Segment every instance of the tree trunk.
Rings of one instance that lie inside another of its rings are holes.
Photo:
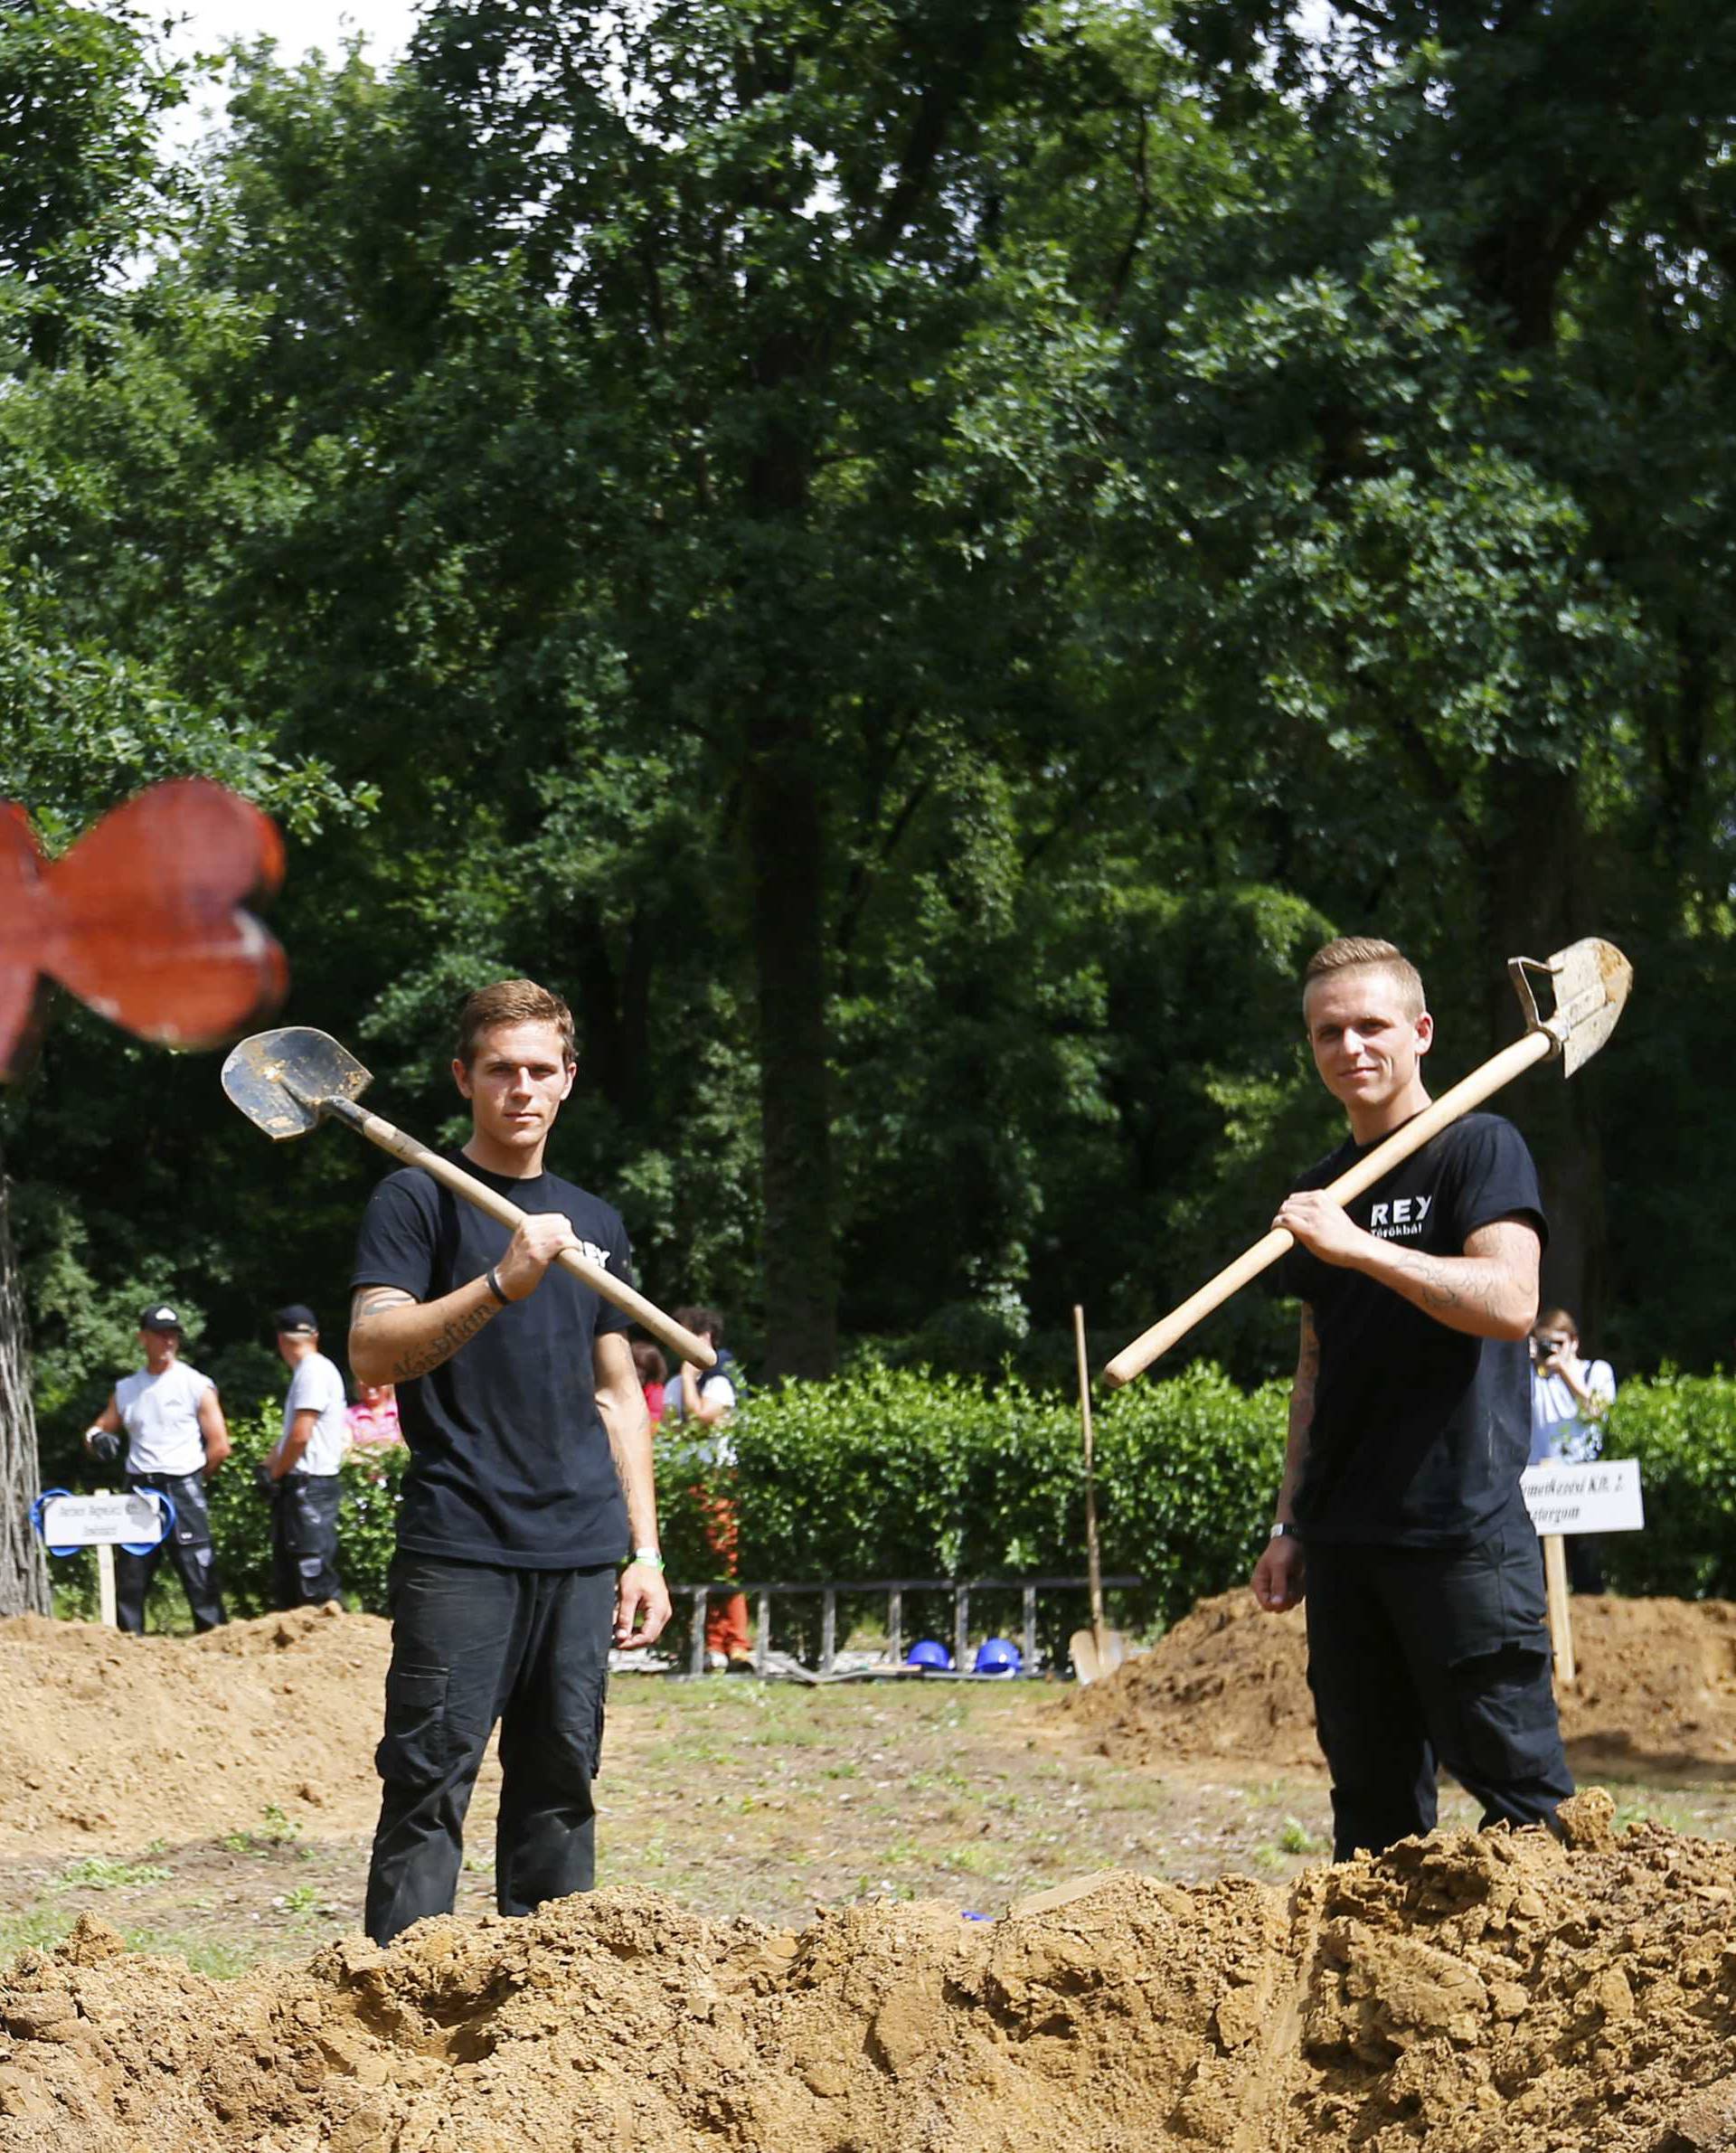
[[[45,1555],[30,1524],[30,1509],[41,1488],[24,1301],[9,1227],[9,1192],[0,1160],[0,1617],[52,1611]]]
[[[763,1169],[767,1375],[824,1377],[835,1370],[837,1282],[833,1226],[826,975],[824,816],[811,721],[769,710],[753,721],[746,790],[759,1028]]]

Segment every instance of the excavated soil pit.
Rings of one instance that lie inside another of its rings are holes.
[[[196,1638],[128,1636],[99,1627],[24,1617],[0,1622],[0,1853],[56,1846],[135,1847],[156,1832],[192,1840],[256,1820],[268,1804],[323,1831],[371,1826],[379,1800],[371,1759],[380,1733],[390,1627],[383,1619],[312,1609],[231,1624]]]
[[[937,1903],[842,1910],[793,1933],[701,1922],[658,1896],[623,1890],[559,1903],[524,1922],[428,1922],[385,1952],[347,1941],[306,1963],[212,1984],[173,1961],[133,1957],[93,1918],[56,1951],[24,1953],[0,1985],[0,2139],[12,2153],[1130,2153],[1145,2148],[1425,2148],[1439,2153],[1704,2153],[1736,2143],[1736,1850],[1642,1827],[1617,1837],[1607,1796],[1577,1798],[1571,1851],[1540,1832],[1434,1837],[1278,1889],[1235,1878],[1192,1890],[1117,1873],[1036,1897],[987,1925]]]
[[[1273,1767],[1317,1763],[1302,1615],[1268,1616],[1242,1588],[1202,1602],[1154,1648],[1090,1688],[1069,1694],[1065,1707],[1072,1722],[1105,1754],[1123,1761],[1160,1767],[1174,1761],[1245,1760]],[[1571,1605],[1578,1680],[1560,1699],[1563,1733],[1575,1772],[1583,1778],[1611,1772],[1661,1780],[1736,1779],[1736,1607],[1728,1602],[1576,1598]]]
[[[1120,2153],[1340,2148],[1383,2153],[1736,2153],[1736,1847],[1641,1824],[1618,1834],[1610,1798],[1593,1790],[1571,1804],[1568,1847],[1540,1832],[1444,1835],[1280,1884],[1232,1876],[1194,1887],[1114,1871],[1023,1899],[998,1922],[965,1919],[955,1903],[849,1905],[788,1930],[708,1919],[650,1891],[609,1890],[513,1923],[488,1917],[428,1923],[383,1953],[355,1938],[223,1981],[126,1948],[115,1930],[87,1913],[65,1942],[0,1964],[0,2146],[7,2153]],[[279,1802],[323,1830],[366,1827],[387,1633],[366,1618],[311,1613],[240,1625],[203,1640],[137,1640],[29,1620],[0,1626],[0,1847],[138,1846],[143,1827],[193,1839]],[[1130,1764],[1183,1766],[1177,1783],[1314,1762],[1298,1621],[1261,1618],[1241,1592],[1204,1604],[1141,1661],[1032,1719]],[[1579,1601],[1574,1611],[1587,1676],[1564,1714],[1577,1762],[1736,1778],[1736,1614],[1722,1606]]]

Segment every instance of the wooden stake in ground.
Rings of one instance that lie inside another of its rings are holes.
[[[1121,1633],[1107,1629],[1102,1592],[1100,1555],[1095,1497],[1093,1431],[1090,1390],[1090,1376],[1082,1308],[1076,1304],[1073,1310],[1083,1450],[1088,1577],[1091,1621],[1090,1629],[1074,1632],[1069,1643],[1076,1676],[1083,1686],[1113,1670],[1125,1657],[1126,1641]]]
[[[1576,1680],[1576,1667],[1571,1631],[1571,1603],[1563,1536],[1558,1534],[1543,1534],[1548,1617],[1557,1687],[1571,1687]]]

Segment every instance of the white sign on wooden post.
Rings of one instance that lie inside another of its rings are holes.
[[[42,1505],[41,1537],[52,1548],[160,1543],[165,1534],[166,1514],[153,1489],[114,1494],[51,1496]]]
[[[154,1489],[145,1488],[117,1495],[102,1491],[88,1496],[75,1496],[60,1489],[47,1490],[32,1507],[34,1528],[51,1553],[64,1554],[87,1546],[95,1548],[98,1571],[99,1621],[111,1628],[118,1622],[114,1549],[118,1544],[137,1550],[156,1547],[166,1537],[175,1519],[172,1501]]]
[[[1638,1460],[1630,1459],[1573,1463],[1556,1459],[1528,1468],[1521,1478],[1524,1496],[1533,1526],[1541,1536],[1643,1530],[1644,1519]]]
[[[1543,1543],[1549,1625],[1558,1683],[1570,1687],[1577,1678],[1563,1535],[1640,1530],[1644,1525],[1638,1461],[1634,1459],[1599,1459],[1583,1463],[1552,1460],[1528,1468],[1522,1477],[1522,1487],[1531,1520]]]

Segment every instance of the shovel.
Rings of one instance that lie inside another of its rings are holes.
[[[1089,1369],[1082,1307],[1075,1305],[1073,1311],[1083,1449],[1088,1577],[1091,1625],[1072,1633],[1068,1645],[1076,1679],[1083,1687],[1117,1669],[1127,1654],[1124,1633],[1106,1628],[1095,1492],[1093,1430],[1090,1406]]]
[[[1558,1056],[1569,1079],[1606,1043],[1624,1007],[1632,985],[1632,965],[1612,943],[1591,937],[1568,946],[1542,963],[1524,958],[1511,958],[1508,968],[1528,1025],[1526,1033],[1394,1132],[1323,1192],[1342,1204],[1368,1189],[1395,1166],[1535,1062]],[[1231,1265],[1118,1354],[1104,1369],[1105,1380],[1118,1388],[1141,1373],[1198,1323],[1294,1246],[1294,1236],[1276,1227]],[[1534,973],[1552,981],[1553,1015],[1541,1018],[1531,982]]]
[[[369,1071],[335,1038],[315,1028],[291,1026],[250,1036],[234,1048],[222,1065],[222,1082],[228,1098],[251,1121],[277,1141],[308,1134],[326,1117],[341,1121],[407,1166],[420,1167],[446,1187],[512,1231],[527,1215],[517,1206],[459,1167],[355,1102],[372,1080]],[[556,1259],[563,1267],[684,1360],[707,1369],[716,1358],[709,1342],[684,1329],[627,1284],[571,1248]]]

